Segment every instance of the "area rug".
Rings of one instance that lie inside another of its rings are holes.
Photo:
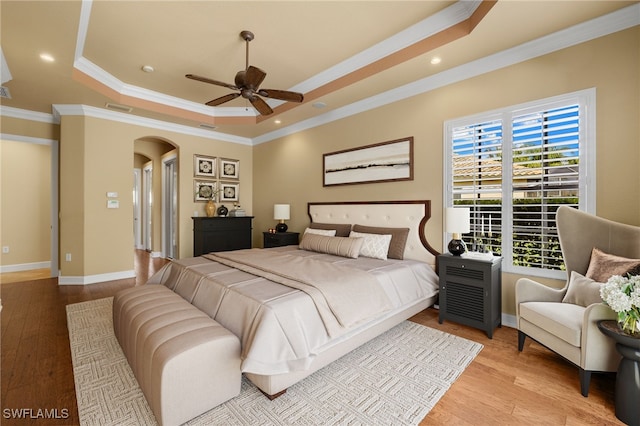
[[[251,383],[243,378],[240,395],[187,423],[193,425],[417,425],[426,415],[482,349],[481,344],[411,322],[406,321],[289,388],[285,394],[271,402]],[[67,306],[68,325],[79,414],[81,425],[157,425],[156,421],[114,335],[112,325],[112,297]]]

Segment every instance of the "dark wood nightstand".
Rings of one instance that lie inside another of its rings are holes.
[[[501,326],[501,266],[502,258],[495,256],[489,259],[477,259],[443,254],[438,256],[440,284],[439,301],[439,322],[442,323],[445,319],[481,329],[491,338],[495,327]]]
[[[274,233],[268,232],[263,232],[263,244],[264,248],[268,248],[279,247],[290,245],[299,245],[299,233],[295,232],[278,232]]]

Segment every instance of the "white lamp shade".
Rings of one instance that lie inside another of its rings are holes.
[[[279,220],[289,220],[290,218],[290,205],[286,204],[275,204],[274,207],[274,219]]]
[[[446,232],[451,233],[457,233],[461,234],[470,232],[470,208],[446,208],[445,221],[445,226]]]

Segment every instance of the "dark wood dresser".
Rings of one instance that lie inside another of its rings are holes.
[[[192,217],[193,221],[193,257],[212,252],[227,251],[243,249],[247,249],[252,247],[252,216],[245,216],[241,217]]]

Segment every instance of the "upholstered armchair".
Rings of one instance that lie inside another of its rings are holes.
[[[610,275],[620,275],[620,268],[632,264],[631,270],[637,271],[637,260],[635,270],[631,260],[640,258],[640,227],[623,224],[597,217],[567,206],[558,208],[556,219],[561,248],[567,272],[567,282],[563,288],[555,289],[523,277],[517,281],[515,294],[518,335],[518,350],[523,351],[526,335],[578,366],[582,396],[587,396],[592,372],[611,372],[617,370],[620,358],[615,349],[615,342],[598,330],[597,321],[607,319],[617,319],[616,313],[603,303],[599,295],[600,282],[605,282]],[[592,259],[592,250],[595,257],[602,256],[607,260],[614,259],[613,269],[618,268],[617,273],[610,274],[611,270]]]

